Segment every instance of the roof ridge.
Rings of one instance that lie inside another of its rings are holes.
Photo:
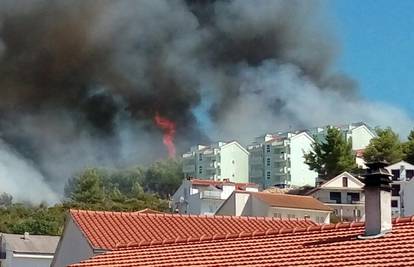
[[[142,247],[147,247],[156,245],[183,244],[187,244],[191,242],[204,242],[222,240],[227,240],[240,238],[255,237],[272,236],[280,234],[299,233],[307,233],[319,231],[326,231],[336,229],[346,229],[357,228],[365,225],[365,222],[341,222],[343,223],[330,224],[312,225],[314,226],[302,227],[284,228],[274,229],[270,228],[265,231],[256,230],[252,232],[247,232],[243,231],[238,233],[216,234],[212,235],[203,235],[199,237],[192,237],[184,238],[178,237],[174,239],[170,239],[146,241],[142,241],[139,243],[134,242],[130,242],[126,244],[117,244],[116,249],[120,250],[123,249],[134,249]],[[393,224],[397,224],[410,222],[414,222],[414,215],[407,217],[400,217],[393,219]]]

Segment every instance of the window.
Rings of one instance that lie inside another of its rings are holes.
[[[392,176],[393,174],[392,180],[399,180],[400,176],[400,170],[391,170]]]
[[[305,215],[304,218],[306,220],[310,219],[310,216],[309,215]],[[318,216],[317,219],[319,218]]]
[[[396,208],[398,208],[398,200],[391,200],[391,207]]]
[[[270,166],[271,162],[271,160],[272,159],[268,158],[266,160],[266,165],[269,166]]]
[[[358,219],[362,218],[361,217],[361,210],[357,209],[355,209],[354,212],[354,217]]]
[[[345,187],[348,187],[348,178],[347,177],[343,177],[342,179],[342,183],[343,185],[341,186]]]
[[[281,219],[282,217],[281,213],[274,213],[274,217],[277,218]]]
[[[407,180],[409,180],[414,177],[414,170],[406,170],[406,176]]]
[[[391,188],[392,192],[392,196],[400,196],[400,185],[398,184],[393,184]]]
[[[288,214],[288,219],[292,219],[296,218],[295,214]]]
[[[272,152],[271,151],[270,145],[266,145],[266,152],[268,153]]]
[[[330,200],[335,201],[335,203],[341,203],[341,192],[330,192]]]
[[[351,203],[356,201],[360,201],[360,194],[358,193],[347,193],[347,199],[348,203]]]
[[[199,161],[202,161],[202,154],[199,154]]]
[[[202,166],[199,166],[199,174],[202,174]]]
[[[266,178],[269,179],[271,178],[271,174],[269,170],[266,174]]]

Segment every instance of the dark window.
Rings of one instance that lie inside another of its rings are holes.
[[[391,170],[391,172],[393,176],[392,180],[393,179],[394,180],[398,180],[400,177],[400,170]]]
[[[266,173],[266,178],[269,179],[271,178],[271,173],[269,172]]]
[[[202,154],[199,154],[199,161],[202,161]]]
[[[266,152],[269,153],[271,152],[270,145],[266,145]]]
[[[396,200],[391,200],[391,207],[396,208],[398,208],[398,201]]]
[[[348,187],[348,178],[347,177],[343,177],[342,179],[343,187]]]
[[[272,159],[268,158],[266,160],[266,165],[269,166],[270,166],[271,162],[271,160]]]
[[[199,166],[199,174],[202,174],[202,166]]]
[[[349,203],[351,203],[355,201],[360,201],[360,194],[358,193],[347,193],[347,199]]]
[[[392,196],[400,196],[400,186],[399,184],[396,184],[392,185]]]
[[[330,200],[335,201],[337,202],[335,203],[341,203],[341,193],[339,192],[330,192]]]
[[[408,180],[414,177],[414,170],[406,170],[406,177]]]

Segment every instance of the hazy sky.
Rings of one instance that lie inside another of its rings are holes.
[[[358,81],[363,95],[368,98],[393,104],[407,111],[410,116],[414,118],[414,17],[414,1],[408,0],[393,1],[389,0],[336,0],[328,3],[333,11],[332,16],[336,24],[334,27],[342,45],[342,52],[338,64],[338,68],[345,71]]]

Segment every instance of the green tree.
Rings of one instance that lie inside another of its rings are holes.
[[[149,167],[145,174],[145,177],[143,182],[144,188],[148,191],[155,192],[159,194],[163,197],[167,197],[172,194],[177,190],[181,183],[183,179],[184,175],[182,171],[182,162],[178,160],[174,159],[167,159],[169,160],[160,161],[156,162]]]
[[[408,140],[404,145],[405,158],[404,159],[408,162],[412,164],[414,164],[414,130],[412,130],[409,135],[408,138]]]
[[[400,140],[398,135],[389,128],[384,129],[376,128],[377,137],[371,139],[369,144],[364,151],[363,157],[366,162],[385,161],[391,164],[399,161],[404,158],[403,146]]]
[[[331,128],[327,130],[327,135],[324,141],[316,139],[314,144],[312,146],[312,151],[306,154],[305,155],[305,163],[308,164],[310,169],[316,171],[322,179],[329,179],[339,174],[344,171],[350,171],[357,168],[355,160],[355,156],[352,150],[352,143],[346,139],[339,129],[335,128]]]
[[[72,178],[69,182],[66,188],[66,193],[70,195],[70,199],[75,202],[78,202],[88,204],[94,204],[103,202],[104,196],[104,191],[102,183],[102,178],[103,174],[96,169],[88,169],[76,177]]]

